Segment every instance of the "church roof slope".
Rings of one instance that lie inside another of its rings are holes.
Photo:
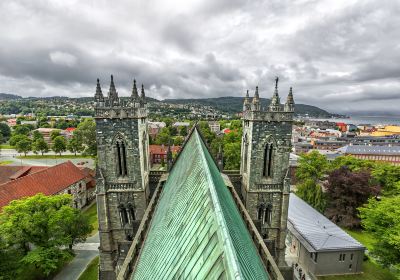
[[[131,279],[268,279],[265,268],[231,195],[222,178],[198,131],[195,128],[175,164],[165,185],[155,212],[145,241]]]

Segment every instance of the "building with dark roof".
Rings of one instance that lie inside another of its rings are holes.
[[[288,229],[289,233],[287,239],[290,247],[288,249],[294,260],[302,269],[305,272],[314,276],[361,273],[365,247],[336,225],[304,201],[291,192],[289,201],[288,224]]]

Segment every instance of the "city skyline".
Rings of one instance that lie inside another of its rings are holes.
[[[121,1],[116,5],[101,1],[18,1],[0,3],[0,44],[0,92],[39,97],[60,95],[72,97],[93,95],[95,79],[99,76],[104,92],[108,89],[110,74],[114,74],[116,85],[120,95],[128,95],[134,78],[145,85],[146,95],[157,99],[176,98],[203,98],[225,96],[244,96],[246,88],[253,96],[256,85],[260,86],[260,96],[266,98],[272,97],[275,76],[280,76],[280,93],[283,102],[291,85],[294,89],[295,102],[317,106],[335,113],[384,112],[395,115],[400,97],[400,67],[397,62],[399,58],[400,19],[396,16],[400,10],[400,4],[395,1],[319,1],[250,1],[173,1],[168,4],[163,1],[151,1],[136,3]]]

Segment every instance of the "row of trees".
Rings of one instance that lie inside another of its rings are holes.
[[[18,152],[26,154],[31,151],[43,154],[47,152],[51,149],[58,155],[67,150],[75,154],[82,152],[86,155],[96,156],[97,149],[95,135],[95,122],[90,119],[86,119],[79,124],[77,128],[73,133],[72,137],[67,141],[64,137],[60,135],[60,130],[56,130],[52,131],[50,137],[53,143],[50,148],[44,139],[42,134],[37,131],[32,131],[31,127],[27,125],[19,125],[15,127],[9,142],[10,145],[15,147]]]
[[[341,226],[354,229],[362,228],[373,235],[377,239],[372,252],[382,264],[400,267],[400,241],[399,237],[400,227],[400,167],[385,163],[358,159],[350,156],[341,156],[330,162],[322,155],[315,151],[308,154],[304,154],[300,157],[296,175],[298,181],[296,194],[316,209],[324,214],[335,223]]]
[[[85,240],[87,235],[93,230],[87,218],[79,210],[72,207],[72,196],[66,194],[51,196],[46,196],[39,194],[32,197],[12,201],[9,205],[3,207],[0,217],[0,279],[21,279],[25,273],[34,274],[34,271],[38,271],[40,275],[46,276],[54,271],[67,260],[72,257],[72,246],[77,243]]]

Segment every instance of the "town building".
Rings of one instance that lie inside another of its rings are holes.
[[[285,242],[290,184],[289,171],[289,155],[291,148],[291,136],[294,105],[291,89],[285,105],[280,104],[277,79],[271,105],[265,110],[261,110],[258,86],[251,104],[248,95],[245,99],[243,121],[242,159],[240,173],[223,174],[212,157],[197,127],[193,127],[174,163],[165,173],[149,171],[148,161],[149,155],[145,95],[143,85],[140,98],[134,83],[131,97],[127,100],[119,99],[112,76],[108,96],[103,96],[98,80],[95,97],[95,113],[98,154],[98,163],[96,175],[100,244],[99,279],[192,279],[285,279],[291,279],[292,272],[285,262]]]
[[[302,272],[308,274],[311,279],[316,279],[316,276],[333,275],[340,275],[361,273],[365,247],[328,219],[293,193],[291,193],[289,202],[288,223],[287,251],[289,260],[290,258],[297,270],[302,269]]]
[[[344,155],[350,155],[356,158],[368,160],[387,162],[396,165],[400,165],[400,146],[391,146],[369,145],[347,145],[337,150],[340,153]]]
[[[11,180],[0,185],[0,209],[8,204],[13,200],[21,199],[22,197],[33,196],[39,193],[46,195],[53,195],[65,193],[71,194],[73,197],[73,206],[79,209],[87,205],[88,200],[87,195],[87,182],[88,177],[76,166],[72,162],[68,161],[57,165],[46,168],[38,167],[41,170],[31,173],[36,168],[24,167],[17,171],[11,178]]]
[[[219,134],[220,132],[220,125],[218,121],[213,121],[215,122],[210,122],[208,123],[209,125],[210,130],[216,134]]]
[[[372,136],[385,136],[396,135],[400,135],[400,126],[393,125],[389,125],[382,128],[378,128],[377,130],[372,132],[371,135]]]
[[[150,163],[151,167],[154,164],[162,164],[162,163],[166,164],[167,162],[167,156],[168,150],[169,148],[172,154],[172,155],[176,155],[180,150],[181,148],[182,147],[173,145],[169,147],[170,146],[160,145],[149,145]]]
[[[0,165],[0,184],[2,184],[22,177],[48,168],[47,166],[22,166],[4,165]]]

